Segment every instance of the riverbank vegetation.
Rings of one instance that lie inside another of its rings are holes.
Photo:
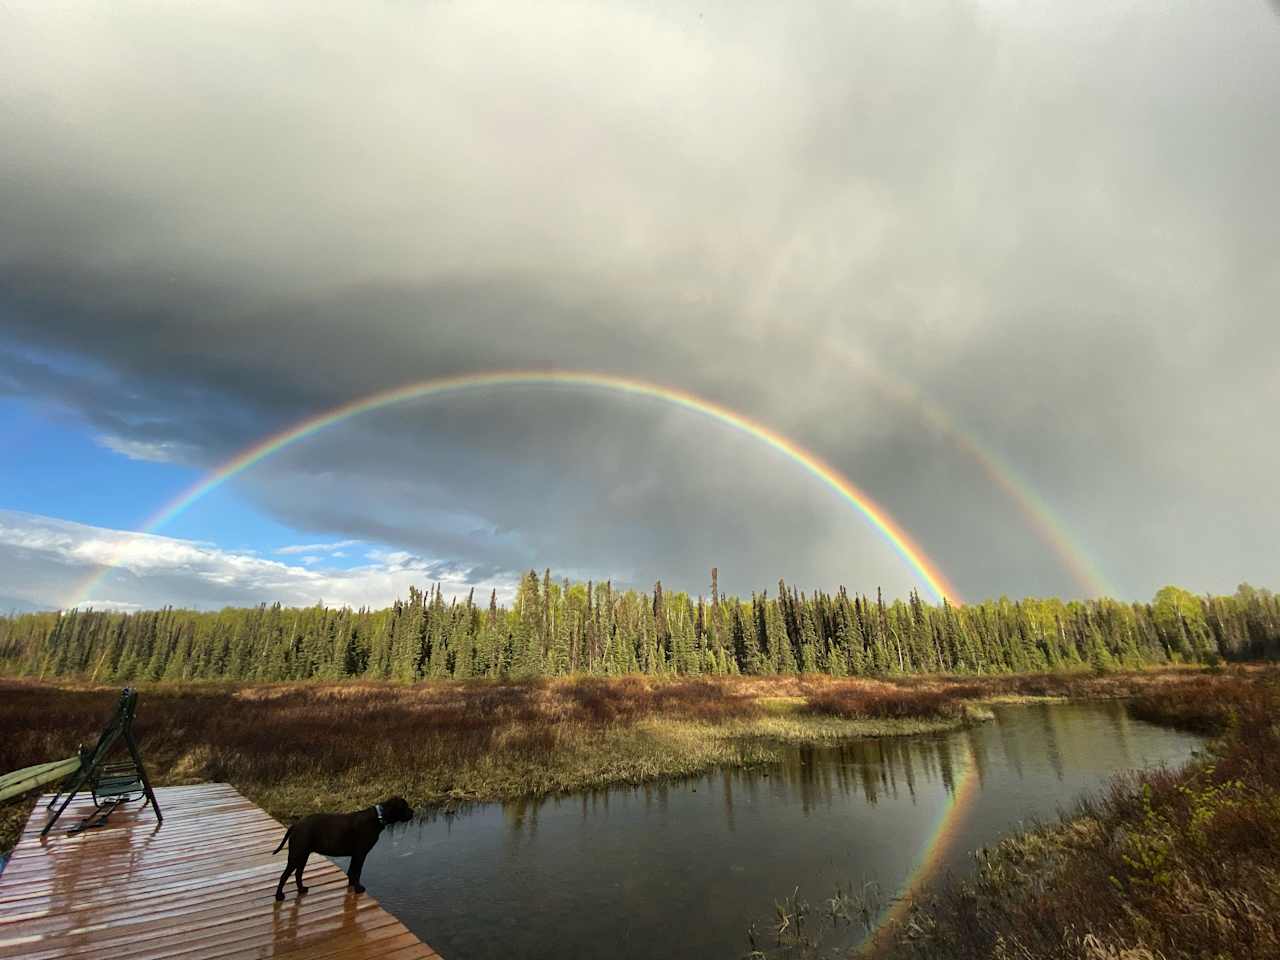
[[[1220,735],[1206,757],[1179,770],[1146,771],[1117,778],[1105,794],[1085,801],[1074,816],[1062,823],[1013,837],[979,855],[975,877],[918,900],[908,920],[891,931],[880,952],[896,958],[1045,958],[1049,960],[1160,960],[1280,957],[1280,679],[1273,672],[1219,676],[1208,690],[1202,683],[1174,682],[1150,689],[1130,704],[1137,717]]]
[[[823,674],[835,677],[949,673],[984,675],[1092,668],[1097,671],[1165,664],[1280,658],[1280,597],[1244,584],[1230,597],[1199,597],[1175,587],[1164,587],[1150,603],[1123,603],[1106,599],[1065,602],[1056,599],[996,600],[962,607],[926,604],[914,593],[905,601],[849,594],[801,593],[779,581],[777,595],[753,594],[749,601],[721,595],[713,569],[708,599],[664,591],[659,581],[649,593],[615,591],[610,583],[556,583],[549,572],[524,576],[512,607],[500,607],[493,595],[484,609],[471,598],[446,602],[438,587],[381,610],[314,607],[290,610],[279,605],[208,612],[169,609],[131,613],[79,610],[0,617],[0,675],[81,678],[97,682],[233,680],[238,681],[333,680],[510,679],[582,674],[618,676],[630,674],[697,676]]]
[[[777,760],[781,744],[944,729],[980,718],[982,699],[1012,697],[1126,698],[1184,682],[1189,675],[1211,685],[1217,679],[1199,668],[1153,670],[961,677],[915,676],[882,680],[809,676],[701,678],[643,677],[583,677],[518,681],[434,681],[414,685],[364,681],[269,684],[143,684],[135,730],[152,777],[159,785],[227,780],[280,819],[335,807],[353,809],[401,793],[417,806],[507,799],[691,774],[719,765],[747,765]],[[119,695],[116,687],[81,682],[0,680],[0,772],[72,755],[78,742],[92,742]],[[33,798],[0,809],[5,825],[0,850],[11,844]]]

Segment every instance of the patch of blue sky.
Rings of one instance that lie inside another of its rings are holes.
[[[83,421],[40,403],[13,395],[0,397],[0,507],[119,530],[142,530],[159,511],[199,479],[201,472],[191,467],[162,461],[135,459],[103,443],[99,433]],[[300,554],[276,554],[279,548],[302,544],[328,544],[352,538],[337,531],[300,530],[278,521],[243,496],[232,482],[217,489],[152,533],[210,543],[230,552],[250,552],[292,564],[300,564]],[[315,551],[316,564],[329,568],[346,568],[367,563],[367,552],[378,545],[364,543],[344,548]]]
[[[159,504],[172,497],[195,480],[197,471],[175,464],[135,460],[107,448],[98,441],[96,431],[78,419],[18,396],[0,397],[0,507],[119,529],[138,529]]]

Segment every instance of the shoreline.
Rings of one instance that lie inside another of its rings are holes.
[[[356,809],[397,793],[422,810],[443,811],[454,805],[503,802],[694,776],[717,767],[745,767],[776,762],[788,746],[831,744],[866,738],[939,733],[990,720],[989,704],[1119,699],[1170,686],[1214,684],[1221,676],[1201,669],[1181,667],[1123,673],[1079,673],[840,680],[806,676],[728,678],[586,677],[516,683],[491,682],[227,684],[141,685],[137,731],[143,757],[156,786],[226,780],[282,822],[317,810]],[[72,753],[78,741],[92,741],[118,692],[114,686],[68,681],[0,680],[0,726],[19,731],[9,755],[0,756],[0,769],[10,769]],[[11,848],[36,798],[29,796],[0,806],[0,852]]]
[[[764,716],[757,721],[736,721],[719,724],[672,721],[657,723],[646,721],[602,732],[601,751],[617,753],[615,757],[552,779],[534,779],[536,771],[525,769],[521,778],[501,780],[489,793],[471,793],[458,788],[413,802],[416,813],[427,815],[450,813],[461,807],[545,799],[616,787],[650,785],[696,777],[716,769],[746,769],[779,763],[786,748],[840,744],[858,740],[943,733],[993,719],[971,706],[965,716],[948,719],[846,719],[815,716],[793,717]],[[283,824],[312,811],[294,788],[262,789],[231,781],[245,796]],[[0,872],[40,794],[56,788],[52,783],[30,795],[0,805]],[[203,781],[151,772],[153,786],[189,785]],[[333,808],[350,809],[362,804],[340,799],[353,793],[333,794]]]
[[[956,960],[976,956],[1042,956],[1073,960],[1115,960],[1211,956],[1231,960],[1274,955],[1280,948],[1280,888],[1273,883],[1280,858],[1280,705],[1280,673],[1273,669],[1222,681],[1210,698],[1184,687],[1134,699],[1129,712],[1138,719],[1209,736],[1208,749],[1180,767],[1132,771],[1118,775],[1101,795],[1084,798],[1059,821],[1012,833],[995,845],[975,853],[976,871],[971,878],[914,895],[901,922],[878,932],[861,953],[893,960]]]

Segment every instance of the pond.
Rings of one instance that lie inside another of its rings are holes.
[[[449,960],[522,957],[741,957],[750,923],[767,932],[775,902],[797,888],[815,907],[841,886],[877,883],[886,902],[907,883],[968,869],[971,852],[1035,819],[1051,819],[1120,770],[1184,762],[1202,742],[1195,736],[1133,720],[1120,702],[996,706],[994,721],[947,734],[862,740],[835,747],[791,749],[781,763],[747,770],[722,769],[688,780],[472,808],[424,820],[384,836],[365,864],[364,881],[381,903]],[[849,944],[862,937],[861,927],[849,933]]]

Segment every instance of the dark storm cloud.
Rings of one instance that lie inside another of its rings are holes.
[[[1265,7],[1159,11],[925,3],[794,10],[740,7],[495,11],[455,4],[347,12],[115,9],[110,17],[8,5],[0,12],[1,108],[10,148],[0,155],[0,324],[16,351],[0,364],[0,388],[78,411],[120,449],[208,465],[300,417],[367,392],[436,375],[530,366],[604,370],[686,387],[766,422],[819,452],[888,507],[968,595],[1080,592],[1058,562],[955,442],[845,361],[849,349],[889,377],[909,381],[1018,469],[1095,555],[1120,593],[1143,596],[1167,579],[1222,590],[1247,577],[1273,584],[1279,519],[1269,493],[1280,463],[1268,412],[1280,405],[1276,166],[1280,159],[1280,31]],[[714,562],[735,590],[767,586],[781,574],[800,583],[905,589],[913,579],[846,506],[762,446],[678,411],[581,392],[514,390],[385,410],[317,437],[246,474],[242,489],[286,523],[443,557],[494,578],[531,566],[701,589]]]

